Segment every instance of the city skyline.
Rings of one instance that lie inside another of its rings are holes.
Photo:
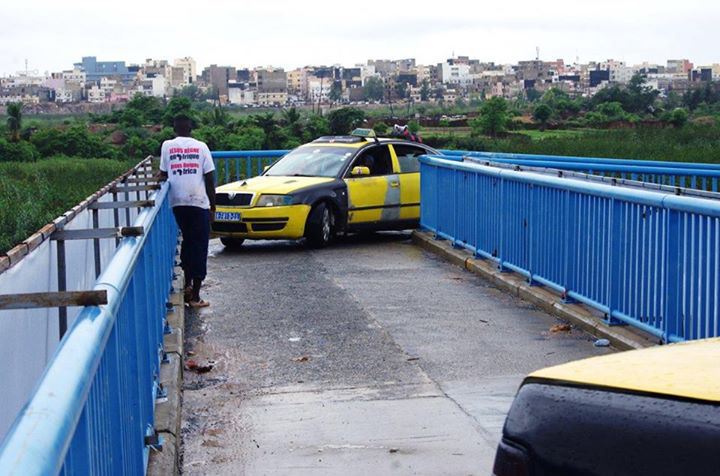
[[[556,0],[540,5],[523,1],[514,2],[512,6],[492,6],[492,12],[483,12],[476,2],[458,1],[452,10],[414,8],[405,4],[394,9],[373,0],[343,11],[321,1],[289,2],[284,0],[261,5],[239,5],[223,0],[215,1],[200,8],[188,2],[178,2],[171,11],[166,5],[148,4],[130,0],[113,16],[92,2],[82,0],[74,3],[72,9],[54,2],[38,1],[32,5],[16,4],[3,6],[6,27],[0,32],[0,75],[5,76],[24,70],[27,58],[30,70],[41,72],[66,70],[81,56],[94,55],[102,59],[141,63],[147,58],[171,58],[191,55],[201,67],[212,64],[254,67],[270,64],[288,69],[309,65],[338,64],[349,66],[373,59],[415,58],[419,64],[433,64],[451,57],[453,53],[504,64],[535,58],[537,46],[542,60],[564,59],[567,63],[601,61],[611,58],[631,64],[646,62],[663,64],[668,58],[688,58],[698,66],[720,61],[713,48],[714,21],[720,14],[720,6],[695,0],[686,1],[682,10],[665,1],[631,3],[612,0],[604,3],[602,10],[579,9],[577,4],[566,0]]]

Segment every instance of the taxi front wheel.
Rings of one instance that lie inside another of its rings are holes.
[[[326,203],[320,203],[313,208],[308,216],[305,235],[309,245],[315,248],[321,248],[327,246],[332,240],[335,230],[335,218],[333,213]]]

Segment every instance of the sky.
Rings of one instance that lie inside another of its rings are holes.
[[[634,64],[646,61],[664,64],[667,59],[688,58],[697,65],[720,63],[716,32],[720,18],[720,2],[707,0],[685,0],[681,2],[665,0],[608,0],[591,2],[582,0],[539,0],[425,2],[285,0],[245,1],[212,0],[140,1],[101,2],[84,0],[4,0],[0,8],[0,76],[24,70],[26,58],[30,69],[41,72],[69,69],[84,56],[95,56],[101,61],[143,62],[147,58],[171,60],[189,55],[197,61],[199,71],[210,63],[240,67],[273,66],[289,69],[305,65],[336,64],[351,66],[372,59],[415,58],[419,64],[437,64],[455,54],[503,64],[535,58],[537,46],[542,60],[564,59],[568,63],[614,59]]]

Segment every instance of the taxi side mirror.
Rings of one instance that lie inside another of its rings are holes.
[[[368,167],[362,166],[357,166],[352,168],[351,175],[355,177],[362,176],[369,176],[370,174],[370,170]]]
[[[265,173],[270,167],[270,165],[265,165],[263,168],[263,173]]]

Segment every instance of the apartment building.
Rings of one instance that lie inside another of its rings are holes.
[[[189,57],[185,57],[181,58],[178,58],[173,61],[173,67],[182,69],[182,83],[178,86],[186,86],[195,83],[197,75],[196,68],[196,62],[193,58]]]

